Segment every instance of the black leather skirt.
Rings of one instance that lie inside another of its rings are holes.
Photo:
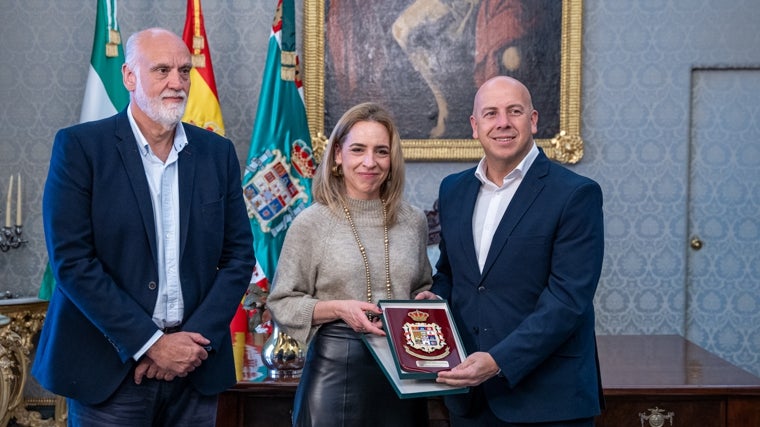
[[[305,365],[295,397],[293,419],[293,426],[344,426],[394,426],[422,427],[427,425],[426,399],[400,399],[358,334],[343,322],[334,322],[321,326],[309,347]]]

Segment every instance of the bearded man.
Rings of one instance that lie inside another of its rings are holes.
[[[43,200],[43,221],[48,254],[57,283],[42,330],[32,372],[41,385],[54,393],[67,397],[69,426],[215,426],[217,395],[235,382],[229,323],[247,287],[255,262],[250,228],[242,196],[239,163],[231,141],[206,130],[181,122],[190,86],[191,55],[181,38],[168,30],[153,28],[134,33],[126,43],[126,63],[122,66],[123,81],[130,94],[130,105],[115,116],[62,129],[56,133]]]

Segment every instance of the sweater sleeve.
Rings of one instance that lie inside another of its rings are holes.
[[[301,343],[307,343],[318,328],[312,325],[312,319],[314,308],[318,300],[314,297],[317,267],[314,263],[316,258],[304,254],[315,254],[320,253],[323,240],[314,234],[319,232],[319,227],[312,227],[306,222],[308,216],[306,210],[292,223],[286,235],[280,255],[276,272],[273,279],[272,290],[267,300],[267,305],[271,312],[274,319],[284,332]]]

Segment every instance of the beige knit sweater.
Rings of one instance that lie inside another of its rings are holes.
[[[287,232],[267,303],[275,320],[284,332],[302,343],[308,343],[320,326],[311,324],[315,305],[319,301],[352,299],[366,301],[367,296],[365,268],[355,237],[344,215],[336,215],[324,205],[315,203],[297,216]],[[410,299],[419,292],[429,289],[432,282],[431,267],[426,251],[427,221],[423,211],[405,202],[400,207],[397,223],[389,229],[389,243],[392,299]],[[348,205],[353,220],[366,251],[370,267],[373,303],[387,298],[385,283],[385,265],[382,206],[379,200],[351,200]]]

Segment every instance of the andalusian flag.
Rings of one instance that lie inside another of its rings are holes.
[[[112,116],[127,106],[129,102],[129,94],[123,84],[121,69],[125,57],[119,29],[116,18],[117,14],[117,0],[98,0],[93,47],[80,118],[80,122],[92,121]],[[49,300],[55,287],[55,280],[50,267],[49,262],[44,273],[38,297],[44,300]]]
[[[269,40],[267,60],[264,72],[252,137],[243,183],[243,188],[254,237],[254,247],[257,260],[267,278],[273,277],[286,231],[292,221],[311,201],[311,180],[315,171],[315,166],[303,97],[303,90],[296,48],[295,12],[293,0],[279,0]]]
[[[117,0],[98,0],[94,40],[90,66],[84,95],[84,99],[80,117],[80,122],[92,121],[112,116],[127,106],[129,102],[129,94],[123,84],[121,69],[125,61],[124,51],[117,21]]]
[[[191,53],[193,67],[190,74],[190,89],[186,109],[182,120],[217,133],[223,136],[225,133],[212,64],[200,0],[188,0],[186,19],[183,34],[183,39]]]

